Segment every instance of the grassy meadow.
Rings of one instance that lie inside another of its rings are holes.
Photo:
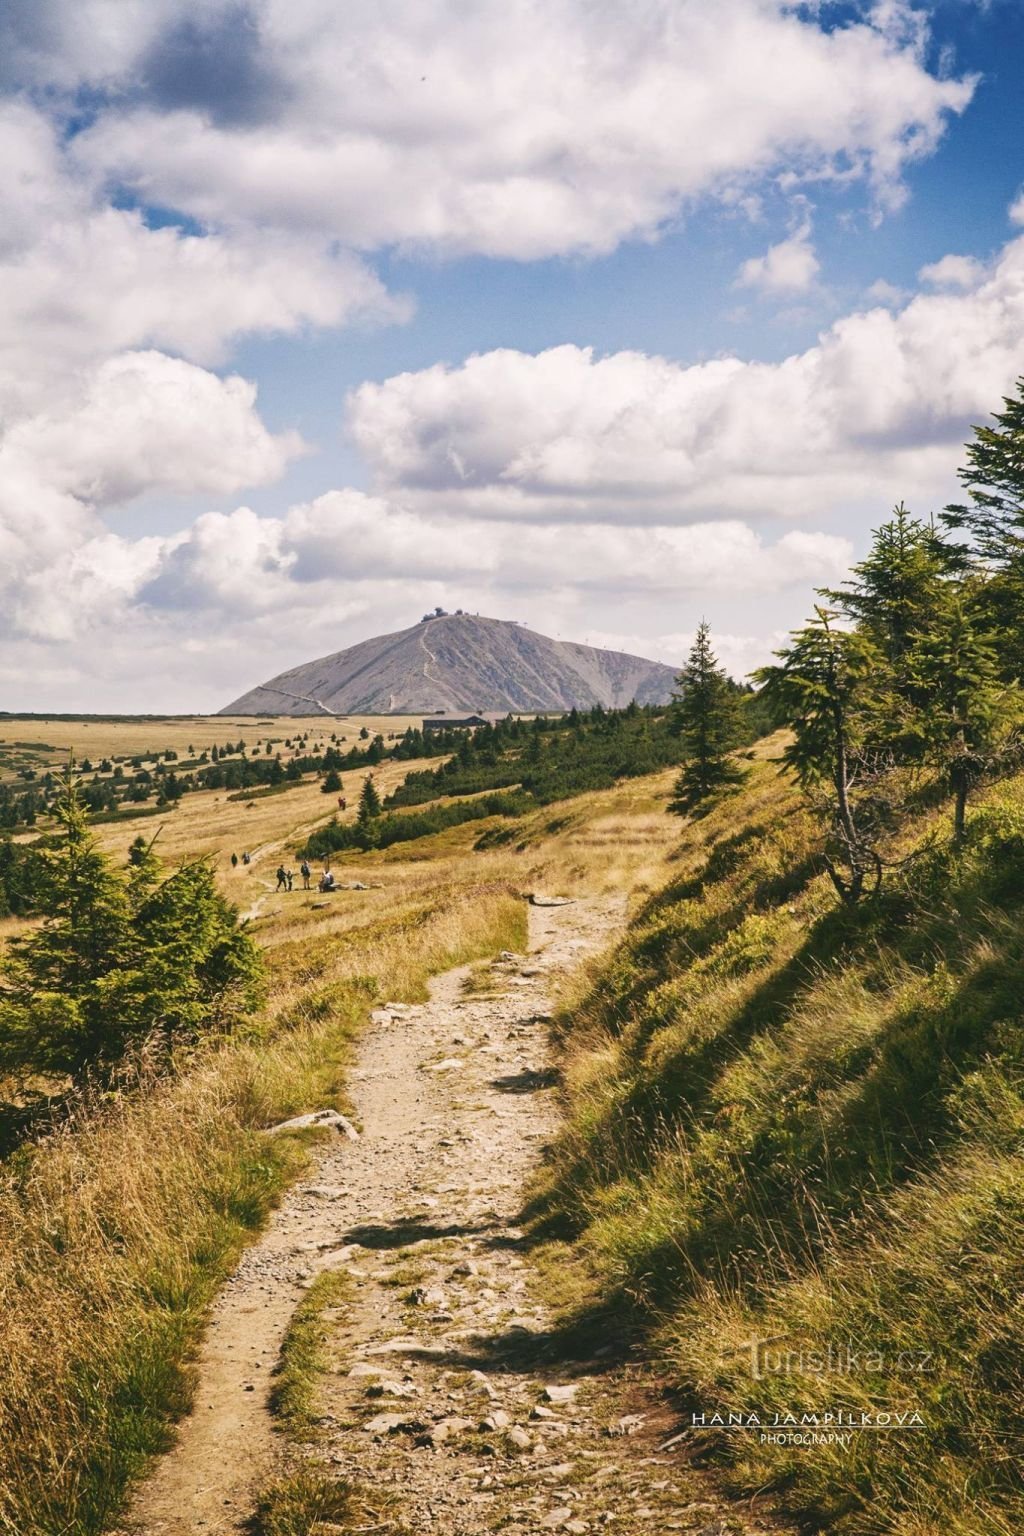
[[[248,806],[211,792],[190,794],[167,818],[156,846],[168,862],[205,853],[214,856],[222,888],[244,913],[268,960],[271,993],[265,1011],[239,1030],[183,1049],[172,1063],[142,1054],[128,1063],[118,1092],[82,1092],[71,1117],[51,1134],[13,1154],[0,1171],[0,1336],[5,1364],[0,1383],[0,1530],[10,1536],[85,1536],[108,1528],[148,1457],[167,1445],[193,1388],[189,1363],[216,1288],[309,1155],[308,1137],[264,1138],[261,1129],[308,1107],[345,1106],[345,1069],[352,1041],[371,1007],[385,1000],[421,1001],[432,973],[526,943],[526,891],[539,887],[571,894],[659,886],[678,829],[664,812],[672,774],[660,774],[540,810],[516,823],[516,843],[476,852],[480,823],[392,850],[333,861],[339,882],[359,879],[370,888],[321,898],[314,892],[273,893],[277,863],[297,867],[293,851],[308,827],[326,814],[317,785],[306,781]],[[120,863],[139,825],[97,825],[96,834]],[[403,765],[384,763],[376,770],[383,790],[403,774]],[[252,864],[231,868],[230,851],[251,850]],[[9,918],[7,936],[29,926]]]
[[[858,909],[841,908],[821,867],[817,827],[791,782],[767,760],[755,764],[745,789],[686,826],[668,864],[669,878],[636,915],[622,944],[562,999],[560,1022],[569,1119],[533,1202],[534,1231],[556,1266],[583,1265],[585,1299],[619,1306],[642,1322],[686,1413],[920,1415],[923,1428],[853,1433],[846,1444],[786,1445],[728,1431],[699,1437],[737,1493],[768,1492],[809,1528],[853,1536],[1008,1536],[1024,1528],[1020,1459],[1024,1446],[1024,1180],[1024,1054],[1021,1031],[1024,985],[1024,777],[1010,778],[978,795],[962,846],[953,843],[950,810],[929,808],[928,794],[892,838],[892,868],[880,897]]]
[[[363,728],[373,735],[404,732],[409,726],[419,726],[422,717],[379,716],[309,717],[191,716],[113,718],[93,717],[21,717],[0,714],[0,780],[11,776],[20,766],[57,769],[72,751],[78,760],[129,759],[135,756],[153,757],[170,750],[185,758],[191,747],[197,754],[228,741],[245,741],[247,749],[269,741],[279,743],[300,733],[308,737],[311,749],[326,747],[334,734],[349,747],[358,746]]]

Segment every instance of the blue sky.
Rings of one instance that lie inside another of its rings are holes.
[[[709,617],[723,658],[738,674],[759,663],[808,609],[816,585],[834,583],[897,499],[927,513],[951,495],[965,437],[1024,369],[1024,223],[1021,97],[1024,9],[1014,0],[788,6],[781,0],[651,0],[641,9],[588,0],[490,5],[452,0],[353,0],[43,0],[31,10],[0,3],[1,284],[9,299],[0,326],[0,700],[7,708],[210,708],[281,668],[411,622],[436,602],[524,620],[542,630],[680,661],[697,620]]]

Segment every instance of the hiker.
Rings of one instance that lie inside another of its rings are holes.
[[[280,891],[287,888],[287,873],[283,866],[279,866],[277,872],[277,885],[276,890]]]
[[[251,862],[251,858],[249,852],[245,851],[242,856],[242,861],[244,865],[248,866]]]
[[[333,873],[328,869],[324,871],[319,884],[319,888],[322,893],[332,892],[335,888],[335,879]]]
[[[291,870],[287,870],[287,888],[290,893],[293,888],[293,874]]]
[[[237,853],[232,852],[231,857],[231,863],[233,868],[237,867],[239,861]]]
[[[303,881],[303,887],[306,891],[310,889],[311,868],[304,859],[300,867],[300,871]]]
[[[346,802],[343,796],[338,796],[338,806],[340,810],[344,810],[346,807]]]

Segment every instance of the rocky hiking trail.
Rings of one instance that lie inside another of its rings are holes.
[[[561,1334],[518,1224],[524,1189],[558,1123],[547,1026],[551,983],[610,940],[625,918],[620,900],[585,899],[568,905],[530,908],[530,954],[501,956],[484,974],[466,967],[435,979],[428,1004],[378,1009],[360,1042],[349,1088],[362,1133],[317,1144],[313,1173],[287,1195],[262,1237],[247,1251],[216,1304],[201,1355],[194,1410],[136,1498],[122,1531],[129,1536],[235,1536],[250,1529],[258,1491],[309,1455],[336,1475],[392,1497],[387,1514],[368,1517],[364,1530],[454,1536],[550,1531],[689,1532],[695,1536],[758,1535],[779,1529],[758,1509],[721,1500],[693,1464],[679,1417],[619,1336],[591,1336],[584,1347]],[[268,1399],[288,1322],[317,1275],[327,1269],[347,1275],[347,1296],[328,1310],[330,1367],[321,1379],[315,1446],[299,1448],[276,1428]]]

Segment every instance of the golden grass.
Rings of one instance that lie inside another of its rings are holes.
[[[949,806],[909,813],[890,844],[896,857],[918,848],[921,858],[889,873],[880,899],[843,913],[816,857],[821,832],[763,753],[742,793],[682,828],[667,883],[641,911],[619,949],[564,990],[560,1022],[569,1117],[537,1188],[535,1234],[573,1238],[583,1294],[564,1298],[570,1311],[586,1302],[593,1274],[605,1304],[639,1303],[655,1325],[653,1343],[689,1405],[711,1412],[921,1411],[922,1433],[865,1433],[848,1445],[788,1446],[736,1434],[715,1446],[739,1491],[773,1490],[797,1517],[844,1536],[1008,1536],[1024,1527],[1018,1466],[1024,1443],[1024,1330],[1019,1303],[1024,1274],[1024,1190],[1019,1165],[1024,1126],[1019,1019],[1024,969],[1024,778],[978,792],[962,850],[951,847]],[[798,1365],[758,1376],[751,1371],[749,1341],[782,1339]],[[846,1349],[860,1355],[852,1373],[814,1363]]]
[[[419,727],[423,717],[358,715],[333,718],[323,715],[304,717],[257,717],[229,716],[156,717],[146,720],[123,720],[0,719],[0,747],[14,747],[16,743],[26,743],[25,751],[44,744],[55,757],[66,756],[69,751],[93,761],[120,756],[133,756],[173,750],[184,758],[190,745],[199,753],[212,747],[244,740],[248,747],[272,739],[281,743],[300,734],[309,738],[309,750],[317,750],[329,744],[332,733],[346,738],[346,748],[361,746],[359,731],[365,727],[371,734],[400,735],[410,726]]]
[[[260,907],[252,928],[269,955],[273,992],[265,1017],[233,1039],[211,1042],[166,1074],[143,1060],[125,1094],[85,1105],[62,1131],[10,1160],[0,1174],[0,1464],[0,1531],[9,1536],[92,1536],[114,1519],[128,1484],[167,1441],[173,1419],[187,1407],[191,1383],[187,1362],[218,1284],[309,1151],[301,1140],[262,1137],[259,1128],[307,1108],[344,1104],[344,1070],[350,1039],[375,1001],[423,999],[431,973],[526,944],[525,891],[541,889],[575,895],[626,892],[662,877],[680,828],[664,811],[672,775],[662,774],[540,810],[510,825],[516,842],[475,853],[482,825],[460,827],[418,844],[350,858],[334,867],[340,881],[359,879],[374,888],[320,898],[314,893],[273,894],[274,872],[310,825],[337,808],[309,784],[255,802],[253,810],[213,793],[186,797],[156,844],[167,860],[216,852],[223,890],[245,911]],[[142,824],[97,828],[106,847],[121,857]],[[254,863],[232,870],[226,856],[245,834]],[[376,776],[386,792],[408,765],[383,765]],[[348,774],[344,786],[352,803],[362,775]]]
[[[246,1037],[212,1043],[170,1076],[141,1065],[131,1092],[83,1107],[73,1124],[7,1163],[0,1184],[0,1309],[4,1374],[0,1387],[0,1531],[19,1536],[98,1531],[114,1516],[126,1484],[166,1441],[168,1422],[186,1406],[190,1382],[184,1365],[215,1287],[304,1155],[300,1146],[262,1137],[259,1128],[298,1111],[341,1100],[347,1043],[369,1006],[385,996],[413,1000],[423,995],[429,973],[525,942],[525,908],[499,881],[479,882],[472,864],[442,884],[392,894],[391,906],[347,933],[304,934],[298,914],[274,951],[275,990],[267,1020]]]

